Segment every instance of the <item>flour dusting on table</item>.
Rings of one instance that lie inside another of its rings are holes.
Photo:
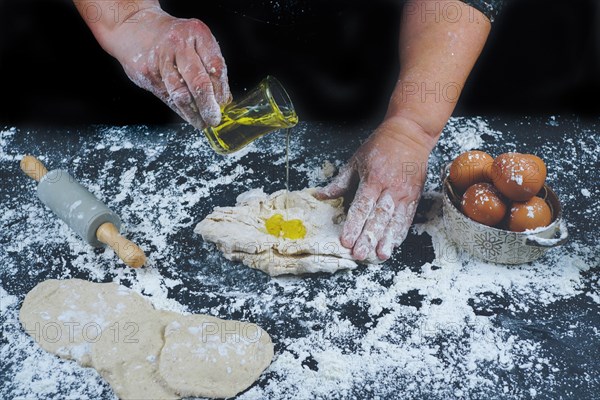
[[[580,232],[595,232],[600,211],[597,164],[600,151],[596,133],[575,130],[564,142],[540,140],[539,151],[548,164],[548,183],[559,193],[568,222],[570,213],[583,213],[589,226],[569,226],[573,241],[533,263],[516,267],[486,264],[457,251],[447,240],[440,216],[439,174],[443,165],[465,150],[477,148],[496,154],[522,148],[517,137],[481,118],[452,118],[430,160],[427,183],[418,222],[399,252],[388,263],[325,276],[272,278],[224,259],[213,246],[192,233],[194,225],[216,206],[230,206],[237,195],[252,188],[262,188],[268,193],[284,188],[284,134],[267,136],[231,157],[216,156],[202,137],[188,127],[95,127],[88,132],[59,134],[40,145],[27,132],[12,128],[0,129],[0,170],[9,187],[2,194],[0,266],[0,359],[10,361],[0,369],[9,382],[0,388],[0,398],[113,399],[114,395],[97,373],[43,352],[18,325],[18,310],[26,293],[43,279],[76,277],[98,282],[115,281],[149,297],[157,309],[208,314],[253,322],[268,330],[275,344],[275,360],[256,385],[240,395],[240,399],[337,397],[508,398],[555,397],[559,385],[597,393],[600,383],[595,365],[582,362],[577,374],[570,374],[549,349],[556,344],[569,352],[569,346],[584,343],[591,349],[600,347],[600,328],[578,323],[580,318],[597,318],[600,303],[598,269],[600,242]],[[51,168],[64,167],[122,218],[127,237],[140,245],[149,255],[148,267],[140,270],[126,269],[110,249],[92,249],[84,243],[35,198],[33,182],[18,172],[18,160],[26,153],[37,155]],[[310,136],[306,124],[299,124],[291,142],[292,189],[325,184],[328,174],[321,169],[325,159],[339,168],[369,131],[360,129],[352,139],[346,130],[316,126],[338,134]],[[557,319],[553,310],[576,299],[587,306],[569,311],[572,318]],[[580,180],[579,190],[566,192],[565,180]],[[561,129],[566,123],[557,116],[544,128]],[[583,359],[592,353],[572,348]],[[328,153],[327,146],[340,147]]]

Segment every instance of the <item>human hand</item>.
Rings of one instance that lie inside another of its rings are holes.
[[[348,193],[358,184],[340,239],[343,246],[352,249],[353,256],[359,260],[364,260],[375,249],[378,259],[385,260],[389,258],[394,248],[402,243],[406,237],[416,210],[426,176],[427,162],[430,153],[435,145],[436,139],[428,134],[415,122],[403,117],[396,117],[385,120],[356,152],[334,180],[327,186],[318,190],[316,196],[321,199],[337,198]]]
[[[198,129],[219,125],[221,118],[221,108],[232,100],[227,77],[227,68],[218,44],[207,26],[197,19],[181,19],[170,16],[157,6],[137,12],[133,23],[122,23],[109,35],[107,49],[122,65],[129,78],[140,87],[151,92],[163,101],[185,120]]]

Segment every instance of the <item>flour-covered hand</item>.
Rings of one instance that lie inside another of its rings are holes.
[[[181,19],[170,16],[158,7],[152,7],[140,11],[131,17],[136,22],[120,24],[110,35],[109,51],[122,65],[129,78],[139,86],[153,93],[168,105],[184,119],[198,129],[219,124],[221,119],[221,107],[232,101],[227,76],[227,68],[218,44],[208,27],[198,19]]]
[[[395,117],[386,120],[378,128],[356,152],[334,180],[327,186],[319,190],[316,195],[322,199],[339,197],[347,194],[358,185],[340,238],[342,245],[353,250],[353,255],[356,259],[363,260],[375,249],[378,259],[385,260],[390,257],[394,248],[402,243],[406,237],[414,216],[426,176],[427,162],[430,153],[435,143],[435,139],[429,135],[416,123],[405,118]]]

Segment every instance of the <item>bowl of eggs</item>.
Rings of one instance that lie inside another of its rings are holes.
[[[568,239],[568,233],[562,217],[560,202],[557,195],[546,183],[546,166],[542,159],[534,155],[517,153],[504,153],[494,158],[484,151],[472,150],[459,155],[443,172],[443,219],[447,234],[454,243],[472,255],[485,261],[506,264],[520,264],[532,261],[540,257],[549,249],[564,244]]]

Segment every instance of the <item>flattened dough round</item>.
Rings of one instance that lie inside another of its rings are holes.
[[[162,384],[157,372],[160,359],[160,352],[164,344],[163,338],[165,326],[174,319],[182,315],[173,312],[156,310],[148,314],[142,312],[134,322],[130,319],[118,320],[113,323],[109,334],[103,336],[92,348],[92,360],[93,366],[111,386],[120,399],[159,399],[164,400],[181,398],[174,391]]]
[[[154,307],[145,298],[127,288],[114,283],[99,284],[77,279],[68,280],[48,280],[39,284],[27,294],[21,309],[19,317],[24,330],[32,336],[43,349],[66,359],[73,359],[84,366],[91,366],[91,348],[108,330],[114,320],[133,318],[135,314],[152,311]]]
[[[356,268],[358,262],[352,258],[351,251],[343,246],[339,240],[345,219],[345,215],[342,198],[322,201],[313,197],[314,189],[290,192],[279,191],[267,196],[261,189],[253,189],[238,196],[235,207],[218,207],[195,227],[194,232],[201,234],[204,240],[214,242],[227,259],[239,261],[252,268],[259,269],[273,276],[288,274],[300,274],[322,272],[332,273],[338,270]],[[281,214],[287,219],[301,219],[305,225],[307,233],[305,238],[297,240],[278,238],[268,233],[265,228],[265,221],[275,214]],[[363,263],[381,263],[373,251]]]
[[[273,356],[273,345],[268,334],[255,324],[236,321],[227,321],[204,315],[181,316],[169,324],[165,330],[165,344],[160,354],[159,373],[166,384],[178,392],[181,396],[196,396],[226,398],[234,396],[249,387],[269,365]]]
[[[63,281],[51,280],[40,283],[28,293],[20,311],[20,320],[25,330],[46,350],[67,359],[74,359],[83,366],[92,366],[100,372],[121,399],[178,399],[182,396],[192,395],[218,397],[233,396],[251,385],[271,362],[273,355],[273,345],[268,334],[254,324],[236,321],[227,321],[204,315],[182,315],[174,312],[155,310],[146,298],[125,287],[113,283],[103,284],[72,279]]]

